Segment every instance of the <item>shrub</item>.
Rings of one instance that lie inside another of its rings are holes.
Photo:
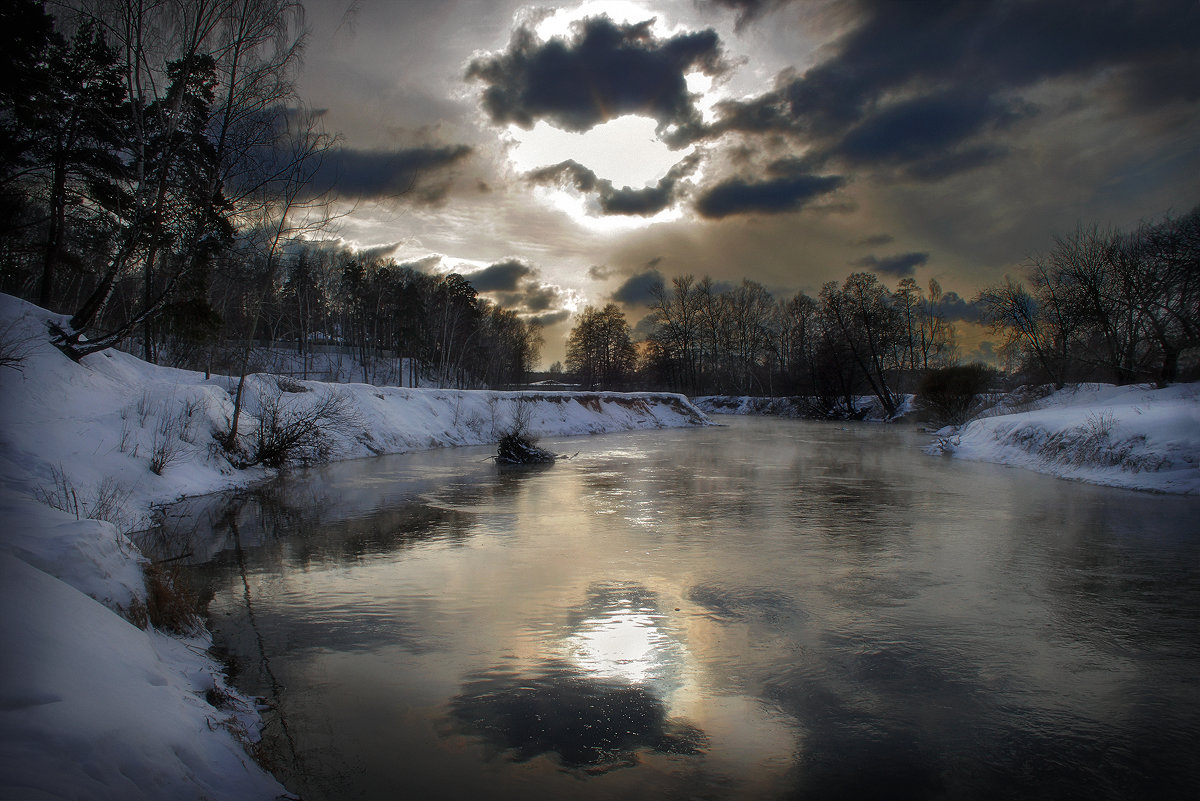
[[[996,370],[978,362],[966,365],[955,366],[932,371],[923,377],[918,389],[916,404],[923,419],[941,425],[960,425],[972,417],[977,411],[979,396],[984,393],[996,375]]]
[[[76,519],[90,519],[101,520],[111,523],[123,534],[132,530],[133,524],[126,507],[130,491],[125,489],[115,480],[106,476],[90,495],[81,496],[63,467],[51,467],[52,484],[49,488],[42,486],[34,489],[34,497],[43,504],[75,515]]]
[[[504,434],[499,441],[497,450],[496,461],[503,464],[553,464],[556,460],[556,456],[552,453],[541,448],[524,435],[514,433]]]
[[[34,347],[35,339],[21,336],[19,329],[19,321],[15,320],[0,330],[0,367],[7,367],[21,372],[24,362]]]
[[[187,420],[183,413],[176,415],[169,414],[169,404],[162,404],[162,413],[154,429],[151,449],[150,466],[151,471],[157,475],[162,476],[166,467],[183,456],[182,443],[180,437],[183,433]]]
[[[285,401],[280,392],[265,394],[262,399],[261,410],[250,447],[250,457],[241,467],[263,464],[269,467],[281,467],[289,463],[311,464],[325,461],[330,457],[333,446],[332,434],[346,434],[352,431],[358,422],[351,403],[343,396],[330,392],[311,404]]]

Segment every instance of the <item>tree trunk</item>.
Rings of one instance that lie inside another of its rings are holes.
[[[65,226],[65,198],[66,166],[61,158],[56,161],[52,182],[51,212],[43,263],[43,270],[39,296],[39,306],[49,309],[53,301],[54,280],[58,264],[59,255],[62,245],[63,230]]]

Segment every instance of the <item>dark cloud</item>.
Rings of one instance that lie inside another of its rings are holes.
[[[937,308],[942,315],[948,320],[978,323],[983,321],[983,306],[974,302],[966,300],[953,291],[946,291],[938,301]]]
[[[516,259],[510,259],[489,266],[464,276],[478,292],[511,292],[516,290],[522,280],[535,274],[535,269]]]
[[[673,186],[660,182],[657,186],[635,189],[627,186],[600,198],[601,209],[607,214],[653,216],[671,205]]]
[[[501,305],[527,313],[541,313],[553,310],[561,301],[559,290],[555,286],[543,285],[533,281],[528,281],[518,290],[500,293],[496,296]]]
[[[970,148],[971,158],[949,160],[963,143],[985,132],[1009,124],[1026,113],[1009,103],[971,93],[955,90],[916,98],[893,104],[870,116],[846,133],[831,152],[853,163],[909,165],[909,173],[924,171],[930,178],[975,166],[1005,155],[1006,151],[1000,147]],[[928,165],[943,164],[941,170]]]
[[[529,319],[548,325],[566,318],[569,313],[562,307],[564,298],[562,290],[556,286],[542,283],[538,278],[540,270],[517,259],[507,259],[471,273],[463,275],[481,295],[485,294],[496,303]]]
[[[1036,114],[1036,109],[1017,94],[1049,79],[1099,77],[1100,92],[1093,100],[1130,110],[1152,95],[1158,104],[1177,101],[1194,102],[1200,95],[1200,5],[1188,0],[1121,0],[1102,4],[1081,0],[1061,0],[1051,3],[975,0],[956,2],[907,3],[890,0],[862,0],[844,5],[859,21],[833,45],[831,56],[802,74],[792,71],[781,73],[774,89],[748,101],[730,101],[719,106],[720,120],[708,132],[785,133],[816,146],[816,155],[856,164],[897,169],[912,178],[934,180],[1002,159],[1008,152],[998,136],[1013,122]]]
[[[445,170],[460,163],[474,151],[467,145],[448,145],[409,148],[389,151],[339,149],[328,155],[313,182],[314,186],[330,186],[339,195],[350,198],[373,198],[404,197],[421,203],[432,203],[442,200],[448,191],[450,179]]]
[[[582,192],[595,194],[601,211],[607,215],[623,215],[652,216],[671,206],[680,181],[694,171],[699,161],[699,156],[693,155],[680,161],[655,185],[638,189],[627,186],[617,189],[610,180],[600,178],[594,171],[573,160],[569,160],[534,171],[527,176],[530,181],[538,184],[567,183]]]
[[[865,268],[876,272],[899,277],[912,276],[916,267],[926,264],[930,254],[922,252],[911,252],[878,258],[874,256],[868,256],[850,263],[854,266]]]
[[[650,305],[654,299],[653,292],[655,287],[663,285],[665,281],[664,276],[655,269],[651,268],[641,273],[632,276],[622,283],[610,296],[613,301],[627,306]]]
[[[571,313],[565,309],[559,310],[525,318],[530,322],[535,323],[543,327],[549,327],[559,323],[563,322],[569,318]]]
[[[733,215],[759,213],[773,214],[798,210],[814,199],[837,190],[846,182],[841,176],[798,175],[759,181],[736,178],[723,181],[702,192],[696,202],[696,209],[704,218],[717,219]]]
[[[659,323],[656,315],[652,312],[639,319],[632,327],[633,338],[638,341],[647,340],[659,330]]]
[[[465,76],[487,84],[482,99],[484,109],[495,123],[513,123],[528,128],[541,118],[565,130],[584,131],[606,121],[627,114],[643,114],[656,119],[662,132],[672,126],[690,128],[699,125],[700,115],[686,86],[685,75],[697,69],[713,76],[725,70],[718,34],[710,29],[659,39],[651,31],[652,19],[638,24],[618,24],[603,15],[576,23],[571,40],[556,38],[543,42],[527,27],[518,28],[505,51],[472,60]]]
[[[606,280],[612,276],[613,272],[611,269],[605,266],[594,265],[588,268],[587,273],[588,277],[593,280]]]
[[[943,153],[931,153],[925,159],[916,160],[904,167],[903,174],[917,181],[935,181],[999,161],[1009,154],[1009,149],[1003,146],[985,143],[963,147]]]
[[[853,244],[860,246],[879,246],[889,244],[894,241],[894,237],[889,234],[879,234],[863,237]]]

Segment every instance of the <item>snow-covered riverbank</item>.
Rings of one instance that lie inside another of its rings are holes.
[[[815,399],[801,396],[768,397],[716,395],[695,397],[692,402],[707,414],[732,415],[764,415],[800,419],[826,419]],[[866,395],[854,398],[855,410],[851,418],[867,422],[887,422],[890,418],[875,396]],[[896,417],[902,417],[912,411],[913,395],[907,394],[899,396]]]
[[[1159,389],[1146,385],[1117,387],[1103,384],[1076,385],[1037,399],[1010,398],[962,427],[942,429],[928,450],[961,458],[1000,463],[1102,485],[1169,493],[1200,494],[1200,384],[1190,383]]]
[[[1200,382],[1158,389],[1148,385],[1118,387],[1104,384],[1078,384],[1053,393],[1030,391],[1027,387],[1000,398],[978,418],[960,427],[947,427],[937,432],[928,453],[1004,464],[1051,474],[1059,477],[1116,487],[1175,494],[1200,494]],[[707,414],[724,415],[766,414],[787,417],[816,417],[805,398],[776,398],[713,396],[692,399]],[[865,396],[857,400],[865,421],[882,422],[886,419],[874,398]],[[914,396],[904,396],[900,414],[910,414],[914,408]]]
[[[243,744],[256,738],[253,705],[228,690],[218,666],[208,657],[205,633],[183,639],[133,625],[145,603],[141,556],[123,533],[148,522],[154,504],[256,482],[272,474],[267,468],[235,469],[213,436],[230,428],[235,380],[150,365],[122,352],[106,351],[73,363],[46,342],[46,321],[61,318],[9,296],[0,295],[0,346],[19,363],[0,368],[0,640],[0,797],[117,799],[276,798],[285,790],[247,758]],[[681,396],[667,394],[462,392],[328,384],[254,375],[248,380],[240,431],[251,444],[266,414],[278,421],[300,418],[323,402],[336,400],[340,423],[320,422],[325,434],[318,447],[332,458],[352,458],[445,446],[491,443],[519,417],[535,436],[560,436],[708,423],[706,416]]]

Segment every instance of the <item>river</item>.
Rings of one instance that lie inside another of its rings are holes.
[[[1071,483],[1032,472],[925,455],[926,437],[901,427],[719,417],[725,426],[595,436],[542,443],[575,456],[546,469],[499,469],[486,460],[489,449],[455,449],[340,463],[287,476],[255,492],[173,510],[174,546],[206,554],[190,575],[207,597],[216,647],[226,656],[237,688],[268,701],[262,753],[289,789],[307,799],[771,799],[1196,798],[1200,782],[1200,499],[1152,495]]]

